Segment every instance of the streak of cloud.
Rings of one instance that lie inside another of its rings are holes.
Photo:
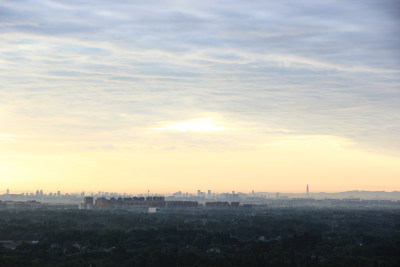
[[[282,134],[289,134],[337,136],[351,140],[362,149],[400,155],[400,107],[400,30],[399,4],[395,1],[287,1],[283,2],[247,1],[152,1],[148,2],[128,1],[58,1],[3,1],[0,5],[0,109],[1,131],[17,135],[21,132],[26,132],[38,139],[58,142],[60,138],[75,143],[80,147],[94,139],[108,147],[118,141],[124,147],[151,146],[154,139],[149,140],[147,130],[160,121],[186,121],[207,112],[219,114],[231,124],[247,122],[258,129],[285,129]],[[175,147],[195,145],[215,146],[217,142],[230,147],[237,138],[244,142],[243,137],[204,139],[186,137],[180,140],[173,133],[166,142],[179,144]],[[261,142],[274,134],[267,130],[255,130],[252,134]]]

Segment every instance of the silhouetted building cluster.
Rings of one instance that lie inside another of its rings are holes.
[[[217,202],[206,202],[205,205],[206,208],[239,208],[240,204],[239,202],[230,202],[232,203],[220,201],[215,201]]]
[[[199,206],[197,201],[166,201],[165,204],[166,204],[165,207],[168,208],[172,209],[181,208],[197,208]]]
[[[138,208],[156,208],[159,210],[160,208],[175,209],[189,209],[198,208],[199,204],[197,201],[165,201],[165,198],[162,196],[150,196],[146,197],[140,197],[118,198],[113,198],[108,199],[104,197],[99,197],[94,201],[93,197],[84,197],[83,203],[79,203],[79,209],[86,210],[94,209],[99,210],[122,209],[128,210]]]
[[[122,209],[128,209],[144,207],[143,208],[153,207],[157,208],[172,207],[183,207],[196,206],[198,205],[197,201],[196,203],[182,202],[178,204],[176,203],[172,203],[168,205],[163,196],[149,196],[147,197],[137,197],[117,198],[111,197],[109,200],[105,197],[99,197],[94,201],[94,197],[84,197],[83,203],[79,204],[79,208],[85,210],[94,209],[99,210]]]
[[[93,200],[93,197],[84,197],[84,202],[79,204],[79,209],[90,210],[92,210],[94,207],[93,202],[94,204]]]

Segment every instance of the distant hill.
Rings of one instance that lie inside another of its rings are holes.
[[[365,199],[386,200],[400,200],[400,191],[387,192],[385,191],[366,191],[352,190],[354,191],[349,191],[333,193],[317,192],[319,193],[310,192],[310,197],[317,199],[332,198],[332,199],[355,198]],[[280,193],[280,197],[286,196],[292,198],[303,198],[307,195],[304,193]],[[264,193],[269,195],[274,198],[276,193],[271,193],[268,192]]]

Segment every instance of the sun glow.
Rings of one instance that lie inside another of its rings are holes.
[[[224,126],[223,127],[223,123],[214,121],[210,118],[198,118],[200,119],[195,119],[183,122],[175,123],[166,125],[162,127],[156,128],[150,128],[152,129],[162,131],[179,131],[184,132],[188,131],[197,132],[201,132],[220,131],[229,129],[231,129]]]

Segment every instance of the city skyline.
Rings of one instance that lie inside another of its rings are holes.
[[[400,191],[389,192],[379,191],[352,191],[331,193],[317,192],[311,192],[308,184],[306,190],[301,193],[269,192],[258,192],[254,191],[246,193],[233,191],[229,192],[214,192],[210,190],[193,192],[178,192],[163,194],[155,194],[150,192],[135,194],[112,192],[90,192],[68,193],[59,191],[54,193],[36,189],[36,193],[25,193],[17,194],[7,189],[6,194],[0,194],[0,209],[35,209],[40,208],[55,209],[106,210],[125,210],[154,213],[161,211],[169,211],[178,209],[201,210],[210,208],[223,209],[242,208],[246,209],[273,208],[314,207],[337,208],[341,207],[366,208],[394,208],[399,207],[400,199]]]
[[[228,191],[303,192],[308,183],[312,192],[339,192],[351,190],[395,191],[400,189],[400,29],[399,4],[395,1],[287,1],[277,2],[255,1],[152,1],[148,2],[124,1],[20,1],[2,0],[0,7],[0,187],[22,192],[35,188],[56,192],[61,188],[69,192],[80,191],[145,192],[149,189],[160,194],[176,190],[189,191],[201,188],[218,192]]]
[[[285,191],[260,191],[252,190],[248,192],[244,192],[232,190],[218,191],[199,189],[186,191],[176,190],[161,193],[159,192],[153,192],[148,189],[147,191],[139,192],[133,192],[125,191],[121,192],[107,191],[87,191],[83,190],[73,191],[65,191],[61,190],[53,191],[46,191],[42,189],[30,190],[20,191],[22,190],[13,190],[8,188],[4,190],[0,190],[0,196],[12,195],[17,196],[34,196],[39,197],[43,196],[47,197],[77,196],[105,196],[109,197],[116,196],[169,196],[212,197],[216,195],[224,195],[228,194],[237,195],[245,195],[250,196],[261,195],[274,198],[276,194],[289,195],[296,195],[301,196],[302,194],[306,198],[312,197],[318,195],[332,195],[355,192],[363,194],[364,193],[369,194],[371,197],[373,193],[383,194],[390,193],[400,193],[398,190],[392,191],[379,191],[357,190],[330,192],[322,192],[309,190],[311,187],[307,184],[304,191],[295,192]]]

